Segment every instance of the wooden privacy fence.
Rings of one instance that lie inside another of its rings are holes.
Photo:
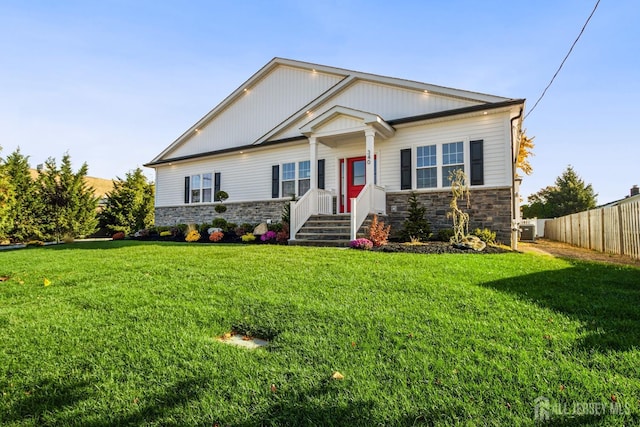
[[[615,206],[591,210],[549,220],[545,224],[544,234],[546,238],[564,242],[581,247],[609,253],[626,255],[640,260],[640,201],[619,204]]]

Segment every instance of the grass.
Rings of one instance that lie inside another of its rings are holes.
[[[491,255],[434,255],[392,254],[319,248],[122,242],[81,243],[0,253],[0,275],[11,279],[0,283],[0,424],[12,426],[68,425],[87,426],[132,425],[533,425],[536,397],[548,397],[556,425],[631,425],[640,423],[640,269],[562,260],[541,256],[511,253]],[[272,339],[268,348],[250,351],[221,344],[215,338],[232,329]],[[342,372],[344,380],[330,380],[334,371]]]

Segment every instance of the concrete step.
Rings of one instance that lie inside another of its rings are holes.
[[[302,246],[332,247],[349,247],[350,240],[303,240],[298,239],[294,240],[289,240],[289,245]]]
[[[296,239],[307,240],[349,240],[350,234],[348,233],[338,233],[340,232],[335,233],[331,231],[327,231],[322,233],[318,233],[300,232],[296,234]]]

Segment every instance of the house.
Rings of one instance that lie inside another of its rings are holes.
[[[640,201],[640,189],[638,185],[634,185],[630,188],[629,195],[624,198],[599,206],[597,207],[609,207],[621,205],[638,201]]]
[[[400,230],[408,208],[407,200],[411,192],[417,193],[435,230],[452,226],[446,216],[451,198],[449,171],[462,168],[468,176],[471,192],[470,227],[489,227],[504,242],[511,241],[517,218],[518,183],[514,178],[518,135],[523,117],[524,99],[514,99],[287,59],[274,58],[148,163],[156,172],[156,225],[209,222],[218,215],[234,223],[280,221],[284,204],[294,195],[297,199],[291,210],[291,237],[295,240],[301,227],[314,215],[348,215],[352,237],[370,212],[384,215],[395,231]],[[219,189],[228,192],[227,211],[222,215],[215,214],[215,195]]]

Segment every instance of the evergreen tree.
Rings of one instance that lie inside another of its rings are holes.
[[[6,171],[6,166],[0,157],[0,239],[4,239],[8,234],[11,223],[10,215],[14,205],[15,205],[15,197],[14,199],[15,192],[10,178]]]
[[[60,170],[57,166],[55,159],[49,158],[45,163],[45,170],[40,173],[38,180],[40,196],[43,203],[42,216],[44,220],[43,231],[53,236],[58,240],[65,236],[75,237],[90,234],[95,231],[97,223],[96,211],[97,201],[92,188],[85,183],[88,167],[85,162],[75,174],[72,169],[70,156],[68,153],[63,156]]]
[[[423,242],[428,240],[431,236],[431,228],[429,222],[425,219],[426,208],[421,205],[416,195],[413,191],[409,196],[408,203],[409,201],[408,217],[404,222],[402,231],[401,232],[401,236],[404,241],[408,241],[413,238]]]
[[[141,169],[137,168],[136,170],[127,173],[124,180],[117,178],[114,182],[114,187],[112,191],[107,194],[107,201],[104,209],[99,216],[101,227],[107,228],[114,232],[121,231],[127,234],[152,226],[154,222],[154,195],[155,191],[154,184],[149,182]]]
[[[15,203],[9,215],[11,223],[9,229],[9,234],[12,239],[18,241],[26,241],[30,239],[42,239],[42,235],[39,222],[41,207],[36,184],[31,174],[27,156],[22,155],[19,148],[7,157],[5,164],[7,176],[8,174],[15,190]]]
[[[570,164],[565,171],[555,180],[555,185],[547,187],[528,197],[529,205],[524,205],[522,209],[524,217],[533,218],[531,217],[548,218],[559,217],[595,208],[597,195],[590,184],[586,185],[585,183],[574,170]]]

